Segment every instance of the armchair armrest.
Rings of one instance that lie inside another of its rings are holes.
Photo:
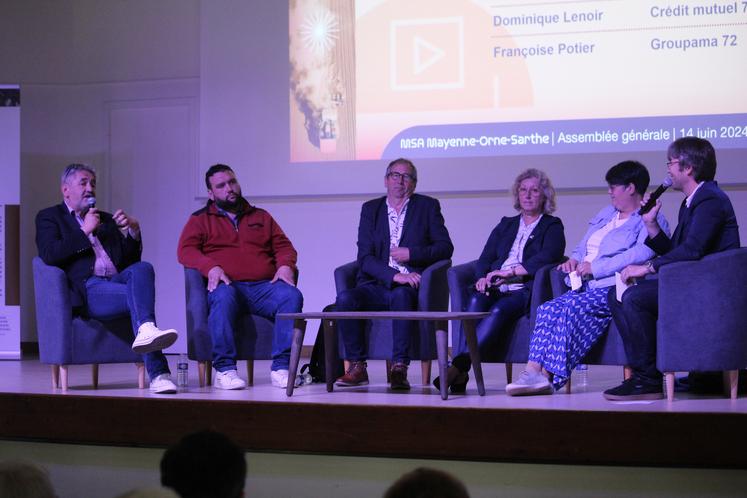
[[[451,310],[459,312],[463,310],[466,286],[470,284],[474,277],[475,267],[478,260],[474,260],[469,262],[451,267],[447,272],[448,283],[451,302]]]
[[[32,263],[35,294],[37,329],[41,362],[55,364],[69,364],[72,360],[72,309],[66,275],[63,270],[57,267],[48,265],[38,257],[34,257]]]
[[[211,338],[207,321],[209,309],[206,285],[206,280],[198,270],[190,268],[184,267],[186,308],[187,335],[188,343],[188,353],[190,358],[202,361],[210,358],[197,358],[194,356],[196,351],[212,351]],[[196,341],[203,342],[202,347],[197,347]]]
[[[334,270],[334,275],[336,291],[337,294],[345,290],[354,288],[358,270],[358,265],[357,261],[353,261],[340,266]]]
[[[659,268],[659,316],[657,324],[657,365],[661,371],[687,371],[732,370],[747,367],[747,334],[743,325],[747,319],[747,248],[740,248],[709,255],[698,261],[677,262]]]
[[[449,293],[447,279],[447,274],[448,270],[451,266],[451,260],[441,260],[429,266],[423,271],[418,296],[418,309],[421,311],[448,311]]]

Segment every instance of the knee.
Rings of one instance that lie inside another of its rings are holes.
[[[409,286],[400,286],[392,289],[390,300],[390,309],[395,310],[408,311],[417,309],[417,291]]]
[[[289,285],[284,285],[281,298],[282,302],[284,303],[283,308],[289,312],[300,312],[303,306],[303,295],[297,287]]]
[[[219,284],[213,291],[208,293],[208,300],[211,312],[215,309],[221,308],[225,309],[230,308],[236,305],[238,297],[236,288],[230,285],[224,284]]]
[[[357,301],[352,290],[348,289],[341,292],[337,295],[335,305],[337,311],[357,311]]]
[[[133,273],[153,279],[155,278],[155,272],[153,267],[151,263],[145,261],[141,261],[131,265],[129,268]]]

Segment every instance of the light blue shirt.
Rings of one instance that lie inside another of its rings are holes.
[[[625,223],[607,233],[601,241],[597,257],[591,262],[591,266],[594,279],[588,282],[588,288],[592,289],[614,285],[614,273],[620,271],[631,264],[640,264],[654,257],[656,253],[643,243],[648,234],[641,216],[635,211]],[[572,253],[571,258],[582,262],[587,252],[587,242],[592,234],[606,225],[616,216],[617,210],[609,204],[590,220],[588,229],[585,235]],[[662,230],[669,236],[670,232],[668,224],[664,216],[660,212],[656,218]]]

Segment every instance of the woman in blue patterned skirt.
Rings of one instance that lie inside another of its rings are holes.
[[[606,175],[611,203],[590,220],[587,232],[568,260],[559,266],[559,270],[569,274],[566,278],[568,282],[572,273],[583,282],[580,289],[572,290],[538,307],[535,327],[530,340],[529,362],[520,377],[505,388],[508,395],[550,394],[564,385],[568,380],[573,369],[607,328],[611,320],[611,312],[607,303],[608,288],[615,284],[614,274],[630,264],[641,264],[655,255],[644,243],[647,232],[638,210],[650,180],[648,171],[640,162],[626,161],[613,166]],[[657,218],[663,230],[669,234],[668,225],[662,214]]]

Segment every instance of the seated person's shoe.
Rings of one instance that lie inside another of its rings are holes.
[[[407,379],[407,374],[408,366],[404,363],[398,362],[393,364],[390,373],[390,386],[392,390],[410,390],[410,385]]]
[[[452,365],[447,370],[447,386],[451,393],[456,394],[461,394],[466,392],[466,386],[470,377],[467,372],[462,372],[456,367]],[[433,382],[433,385],[440,390],[440,377],[436,377]]]
[[[336,385],[344,387],[367,385],[369,382],[367,371],[367,365],[365,361],[355,361],[350,363],[350,366],[347,372],[336,380]]]
[[[619,386],[604,391],[603,395],[605,399],[613,401],[655,400],[664,398],[662,383],[647,384],[642,382],[634,376],[626,380]]]
[[[157,394],[175,394],[177,391],[177,387],[172,381],[169,373],[165,373],[157,376],[151,380],[150,385],[150,392]]]
[[[506,386],[506,393],[510,396],[531,395],[548,394],[552,394],[554,390],[549,380],[541,373],[534,373],[525,370],[516,381],[511,383]]]
[[[139,326],[137,335],[132,345],[132,350],[138,354],[143,354],[164,349],[172,345],[176,340],[178,336],[176,330],[172,329],[162,330],[156,327],[153,322],[145,322]]]
[[[244,389],[246,386],[246,382],[238,376],[237,370],[233,369],[222,372],[216,372],[214,383],[215,388],[227,390],[235,390]]]
[[[271,371],[271,382],[274,387],[283,388],[283,389],[287,388],[289,373],[288,369],[280,369],[278,370]],[[294,387],[300,387],[303,383],[302,379],[297,376],[294,382]]]

